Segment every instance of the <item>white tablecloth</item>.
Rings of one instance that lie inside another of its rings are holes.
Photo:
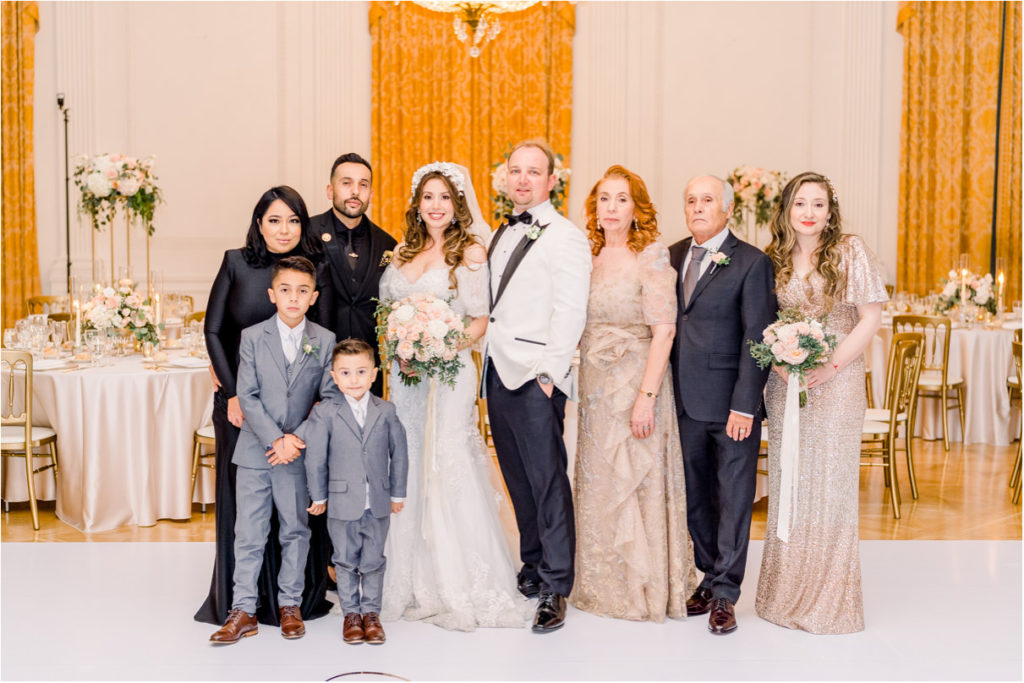
[[[958,410],[950,410],[948,418],[950,440],[969,444],[980,443],[1004,446],[1010,444],[1019,432],[1020,418],[1019,410],[1011,409],[1005,379],[1015,372],[1012,356],[1013,331],[1006,329],[968,328],[954,328],[951,335],[948,377],[963,377],[965,384],[966,430],[961,429]],[[872,387],[876,407],[882,407],[888,353],[892,335],[892,326],[883,326],[873,340],[867,354],[868,367],[872,369]],[[936,399],[922,399],[918,405],[916,435],[928,439],[942,439],[941,403]]]
[[[52,427],[57,433],[60,475],[56,509],[58,518],[85,532],[102,531],[128,524],[151,526],[159,519],[187,519],[192,515],[190,497],[192,440],[195,429],[211,421],[213,385],[207,367],[187,369],[169,367],[165,372],[145,369],[140,355],[115,359],[111,366],[82,369],[67,373],[56,370],[34,372],[34,424]],[[4,457],[4,501],[23,501],[28,499],[23,460]],[[213,471],[203,469],[194,500],[205,503],[213,500]],[[54,499],[52,472],[36,474],[36,492],[39,499]],[[15,396],[15,404],[19,407],[24,397]]]

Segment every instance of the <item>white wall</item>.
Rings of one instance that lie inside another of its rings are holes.
[[[41,26],[36,45],[36,169],[40,260],[44,292],[60,292],[64,286],[63,137],[54,94],[65,91],[71,112],[70,153],[121,152],[139,156],[157,154],[157,171],[168,202],[157,210],[152,257],[169,290],[189,292],[203,303],[224,249],[241,246],[255,200],[269,186],[286,182],[302,192],[312,213],[326,209],[325,187],[331,161],[342,151],[370,152],[371,44],[365,2],[265,2],[139,3],[41,2]],[[611,163],[621,163],[643,175],[659,209],[663,238],[671,242],[685,234],[681,195],[687,177],[704,172],[723,174],[744,163],[797,172],[808,169],[823,171],[836,182],[848,230],[862,234],[881,259],[891,282],[895,272],[896,229],[902,42],[895,30],[896,3],[681,3],[578,2],[574,55],[574,109],[570,217],[580,220],[585,193]],[[89,275],[88,223],[77,218],[73,187],[71,252],[76,274]],[[133,234],[133,270],[143,278],[142,232]],[[105,232],[97,238],[97,252],[109,269],[109,237]]]

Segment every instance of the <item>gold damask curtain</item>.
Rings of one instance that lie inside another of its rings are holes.
[[[422,165],[437,160],[453,161],[468,167],[485,217],[492,215],[490,166],[501,159],[509,144],[530,137],[544,137],[569,166],[572,100],[572,42],[575,16],[572,4],[561,2],[539,4],[523,12],[500,15],[501,32],[476,59],[469,56],[465,45],[457,40],[452,29],[453,14],[431,12],[409,2],[371,2],[369,17],[373,43],[372,130],[372,161],[374,168],[374,214],[377,224],[401,240],[413,171]]]
[[[904,38],[904,80],[899,199],[899,288],[921,294],[934,291],[960,253],[969,253],[974,271],[990,271],[994,235],[996,256],[1008,257],[1007,302],[1020,297],[1021,259],[1021,80],[1020,76],[1021,10],[1020,2],[906,2],[899,11],[898,28]]]
[[[33,139],[34,40],[38,25],[38,7],[36,2],[2,2],[2,122],[0,134],[3,178],[2,213],[2,327],[11,327],[16,319],[25,316],[25,299],[40,292],[35,210]]]

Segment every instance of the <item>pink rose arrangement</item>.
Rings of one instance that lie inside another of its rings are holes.
[[[157,343],[159,339],[159,326],[155,322],[150,302],[133,288],[133,281],[129,279],[122,279],[113,287],[107,287],[97,292],[82,308],[83,325],[85,329],[129,329],[139,341]]]
[[[767,224],[781,199],[781,193],[786,181],[785,174],[780,171],[747,165],[736,168],[726,179],[733,188],[735,206],[733,216],[734,224],[739,225],[748,214],[752,214],[757,225]]]
[[[384,365],[396,357],[400,362],[400,375],[404,385],[417,385],[425,377],[434,377],[452,387],[464,361],[457,356],[460,346],[468,339],[465,320],[452,310],[448,302],[428,293],[416,293],[395,302],[379,301],[376,313],[378,336],[383,339]]]
[[[779,312],[777,321],[768,326],[763,332],[763,340],[759,342],[749,341],[751,355],[761,369],[772,365],[785,367],[789,373],[799,376],[802,385],[807,372],[823,364],[830,356],[836,345],[836,336],[825,332],[823,324],[820,320],[803,317],[797,309],[789,309]],[[806,389],[802,388],[800,394],[800,407],[805,407],[807,400]]]
[[[111,222],[118,207],[123,206],[130,220],[140,218],[151,236],[154,232],[153,219],[156,205],[162,200],[161,192],[156,183],[157,178],[154,172],[155,157],[135,158],[119,154],[101,154],[92,157],[82,156],[76,159],[76,166],[73,172],[75,183],[81,193],[80,210],[91,217],[94,228],[98,230]]]

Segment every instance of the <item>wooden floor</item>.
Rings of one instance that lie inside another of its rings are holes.
[[[863,540],[1020,540],[1022,529],[1021,505],[1011,505],[1008,481],[1017,446],[1003,447],[980,445],[961,446],[954,443],[948,453],[943,450],[941,441],[917,441],[915,445],[916,470],[919,487],[919,500],[912,500],[904,463],[900,463],[900,488],[903,499],[901,520],[893,519],[880,467],[862,467],[860,491],[860,535]],[[5,542],[160,542],[213,541],[215,537],[213,506],[208,506],[204,514],[196,504],[190,521],[162,521],[151,527],[128,526],[105,532],[86,534],[58,520],[55,515],[53,502],[40,504],[40,531],[33,531],[27,503],[11,504],[10,511],[3,513],[0,528],[0,539]],[[754,508],[750,538],[759,540],[764,538],[767,499],[761,499]],[[504,519],[506,525],[514,529],[512,519]]]

